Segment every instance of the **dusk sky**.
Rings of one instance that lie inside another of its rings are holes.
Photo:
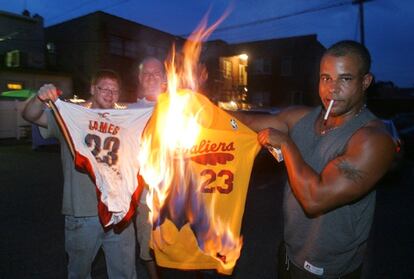
[[[317,34],[319,41],[326,47],[339,40],[347,39],[360,40],[358,5],[353,5],[351,0],[191,0],[150,0],[146,1],[132,0],[73,0],[69,1],[57,0],[0,0],[0,10],[16,13],[21,13],[25,8],[33,14],[37,13],[45,18],[45,26],[50,26],[63,21],[99,10],[142,24],[176,35],[183,35],[191,33],[206,12],[211,8],[209,18],[210,22],[217,20],[228,7],[232,7],[230,14],[209,39],[222,39],[230,43],[243,42],[311,34]],[[365,42],[371,53],[373,62],[372,69],[377,81],[393,81],[398,87],[414,87],[414,0],[371,0],[364,3],[365,21]]]

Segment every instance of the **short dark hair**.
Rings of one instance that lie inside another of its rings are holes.
[[[92,77],[91,81],[91,85],[95,85],[101,80],[106,78],[109,79],[117,81],[117,82],[120,88],[121,87],[121,83],[120,76],[115,71],[108,69],[100,69],[102,70],[98,70]]]
[[[371,65],[371,58],[370,54],[368,50],[365,46],[358,42],[350,40],[344,40],[336,43],[331,46],[325,51],[324,55],[330,55],[334,56],[339,57],[351,54],[357,55],[360,60],[361,64],[360,66],[360,70],[363,75],[369,73]]]

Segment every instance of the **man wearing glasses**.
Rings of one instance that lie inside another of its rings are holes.
[[[116,232],[112,229],[104,230],[99,220],[98,213],[98,203],[96,187],[87,174],[77,171],[68,147],[50,110],[47,110],[44,103],[48,100],[56,101],[59,95],[59,90],[52,84],[46,84],[41,87],[37,95],[28,102],[23,112],[23,118],[44,128],[41,132],[43,137],[55,137],[59,139],[61,146],[61,156],[64,179],[62,213],[65,217],[65,247],[68,257],[68,278],[91,278],[91,266],[101,246],[105,255],[108,278],[136,278],[135,255],[135,231],[131,223],[120,232]],[[91,108],[104,109],[115,108],[119,98],[120,82],[119,76],[115,72],[108,70],[100,70],[91,80],[90,92],[91,96],[84,106]]]

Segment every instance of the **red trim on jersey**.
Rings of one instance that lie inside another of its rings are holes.
[[[122,231],[128,224],[131,219],[134,215],[139,202],[139,199],[141,195],[144,188],[143,184],[139,182],[141,177],[138,173],[137,176],[138,180],[138,184],[135,191],[131,197],[131,200],[129,210],[121,221],[114,225],[114,231]]]
[[[93,170],[92,165],[87,157],[84,156],[77,151],[76,150],[75,157],[75,166],[79,171],[83,171],[88,173],[90,177],[96,188],[97,197],[98,203],[98,211],[99,219],[105,231],[106,231],[114,227],[114,231],[122,231],[128,224],[134,215],[138,205],[139,199],[144,187],[144,183],[140,183],[141,177],[137,173],[138,183],[136,189],[132,195],[130,204],[129,209],[121,221],[117,223],[110,226],[104,226],[112,219],[112,213],[108,209],[106,205],[101,201],[101,193],[96,185],[96,177]]]
[[[58,109],[55,103],[49,100],[48,103],[51,108],[53,113],[55,117],[56,122],[67,144],[73,158],[75,158],[75,152],[76,152],[72,137],[71,136],[65,122]]]

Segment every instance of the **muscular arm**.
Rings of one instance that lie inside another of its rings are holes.
[[[22,113],[22,117],[26,120],[33,123],[46,128],[47,126],[47,117],[45,111],[44,113],[45,106],[44,102],[48,100],[55,101],[60,93],[55,86],[51,84],[47,84],[42,86],[39,90],[37,96],[33,96],[27,103]]]
[[[317,216],[338,207],[357,200],[362,197],[372,189],[376,183],[387,171],[394,157],[395,147],[392,140],[385,131],[377,127],[363,127],[352,136],[344,153],[330,160],[320,174],[316,173],[303,159],[297,147],[293,142],[286,134],[273,132],[272,135],[274,142],[279,141],[282,151],[287,169],[288,176],[291,187],[294,194],[308,216]]]
[[[256,132],[260,131],[267,128],[272,128],[287,133],[290,127],[300,119],[310,109],[303,107],[291,107],[280,112],[275,115],[261,115],[257,114],[253,115],[248,113],[227,111],[229,113],[242,122],[247,126]]]

